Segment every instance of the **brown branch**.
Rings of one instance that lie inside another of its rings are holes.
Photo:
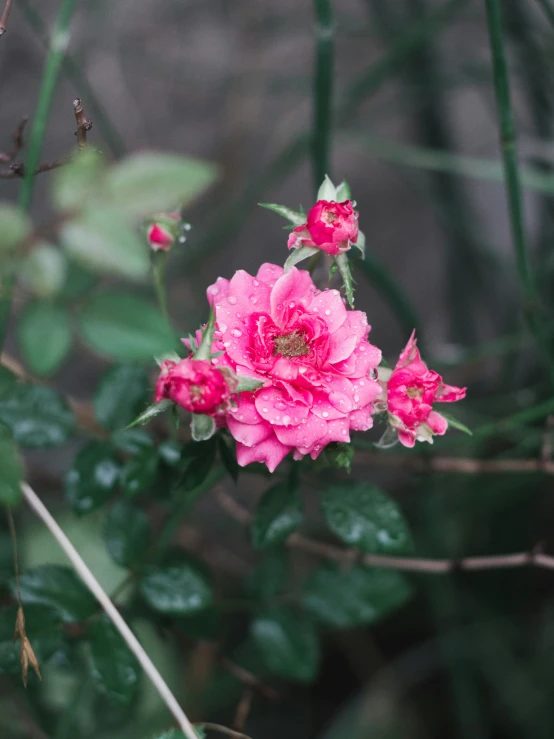
[[[254,696],[253,692],[250,688],[246,688],[243,693],[236,710],[233,722],[233,729],[241,731],[243,730],[251,710],[253,697]]]
[[[346,549],[311,539],[296,533],[287,538],[286,545],[326,559],[334,560],[343,564],[352,564],[358,561],[370,566],[406,571],[440,574],[456,571],[469,571],[514,568],[531,566],[548,569],[554,569],[554,556],[543,554],[539,546],[528,552],[520,552],[511,554],[474,557],[467,557],[459,559],[430,559],[367,554],[363,555],[356,551]],[[249,523],[252,519],[251,514],[222,489],[218,489],[216,496],[221,507],[233,518],[243,524]]]
[[[24,148],[24,130],[28,121],[28,117],[24,116],[20,122],[13,137],[13,146],[10,152],[0,152],[0,162],[7,164],[13,162],[18,153]]]
[[[207,731],[212,731],[224,734],[229,736],[235,739],[252,739],[246,735],[242,733],[221,725],[213,723],[203,722],[193,723],[194,727],[202,728]]]
[[[276,701],[279,697],[279,693],[271,687],[264,684],[254,675],[247,670],[225,657],[222,657],[218,660],[222,667],[241,682],[248,688],[257,692],[264,697]]]
[[[425,459],[399,454],[368,452],[361,452],[357,454],[357,460],[369,463],[373,466],[396,467],[412,471],[458,472],[468,474],[497,473],[512,473],[517,472],[526,473],[539,472],[550,475],[554,475],[554,462],[547,458],[533,459],[491,460],[480,460],[468,458],[448,457],[436,457]]]
[[[17,162],[13,162],[8,170],[4,170],[0,171],[0,179],[6,179],[23,178],[25,175],[25,166],[23,162],[19,161]],[[71,160],[67,157],[66,157],[47,163],[40,164],[35,171],[35,175],[54,170],[67,164]]]
[[[0,19],[0,36],[4,35],[7,29],[7,24],[12,4],[12,0],[6,0],[6,4],[2,15]]]
[[[92,127],[92,121],[86,118],[81,99],[78,98],[73,101],[73,105],[77,126],[77,130],[75,133],[77,140],[78,150],[81,151],[86,148],[87,142],[87,133]]]

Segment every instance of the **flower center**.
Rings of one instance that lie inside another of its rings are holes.
[[[304,333],[294,331],[291,333],[274,337],[274,346],[273,355],[280,355],[284,357],[297,357],[307,355],[309,352],[309,348],[306,342]]]
[[[422,395],[423,395],[423,391],[421,388],[413,387],[408,387],[406,391],[407,394],[410,399],[421,399]]]

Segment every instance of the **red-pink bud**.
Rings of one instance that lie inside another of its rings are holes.
[[[147,228],[147,239],[150,246],[153,251],[169,251],[175,243],[177,236],[178,225],[180,218],[179,214],[170,213],[159,216],[154,220],[150,224]]]
[[[358,238],[358,214],[354,210],[350,199],[340,203],[333,201],[320,200],[309,210],[306,224],[295,227],[289,236],[288,248],[299,248],[303,246],[316,247],[332,255],[337,255],[348,251]]]
[[[192,413],[213,416],[224,411],[228,404],[231,394],[224,374],[207,360],[197,360],[193,358],[187,358],[177,362],[166,360],[162,363],[159,377],[156,384],[155,401],[158,402],[166,397]]]

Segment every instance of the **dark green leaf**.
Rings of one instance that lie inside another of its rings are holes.
[[[55,612],[49,608],[34,605],[25,607],[26,631],[40,666],[47,660],[62,646],[63,640],[61,621]],[[0,675],[16,675],[21,673],[20,652],[20,644],[13,639],[18,607],[15,606],[0,610]],[[34,675],[32,669],[29,675]]]
[[[143,425],[148,423],[153,418],[171,408],[175,409],[173,402],[169,399],[163,399],[158,402],[150,405],[129,423],[127,427],[130,429],[137,425]]]
[[[82,448],[75,458],[72,467],[67,473],[65,483],[66,495],[74,511],[80,515],[86,514],[102,506],[114,493],[120,475],[120,463],[112,447],[107,442],[93,441]]]
[[[310,682],[316,677],[320,656],[319,640],[315,629],[312,623],[294,612],[283,608],[271,610],[255,619],[251,626],[252,637],[261,654],[268,669],[276,676],[301,682]]]
[[[15,386],[17,382],[17,377],[12,372],[2,365],[0,365],[0,400],[7,396],[11,392]]]
[[[237,462],[235,451],[228,446],[226,439],[222,433],[219,433],[217,439],[218,447],[221,460],[226,470],[236,484],[240,469]],[[234,440],[232,442],[234,446]]]
[[[281,592],[284,586],[288,572],[289,564],[287,551],[283,549],[271,550],[264,554],[263,558],[248,577],[247,586],[250,593],[256,598],[263,601],[273,598]]]
[[[212,588],[207,575],[201,566],[191,559],[184,559],[177,563],[150,567],[140,582],[140,590],[144,599],[151,608],[161,613],[178,616],[184,616],[191,615],[206,608],[212,604],[213,598]]]
[[[80,316],[80,328],[83,339],[92,350],[110,358],[123,361],[145,360],[172,350],[175,343],[173,332],[165,319],[157,309],[149,303],[134,295],[116,291],[96,292],[83,309]]]
[[[324,517],[330,528],[346,543],[368,553],[398,554],[409,551],[412,543],[409,529],[400,509],[395,502],[376,487],[364,482],[353,482],[333,485],[325,491],[321,501]]]
[[[282,205],[269,203],[257,203],[262,207],[272,211],[283,217],[295,226],[301,225],[306,223],[306,216],[302,213]]]
[[[222,621],[220,611],[213,607],[198,611],[198,612],[190,616],[175,619],[175,625],[192,639],[197,640],[206,640],[215,641],[218,637],[221,631]]]
[[[108,176],[107,192],[111,203],[131,216],[145,217],[171,208],[182,207],[197,197],[214,182],[217,172],[215,166],[207,162],[174,154],[143,152],[129,157],[111,169]]]
[[[150,528],[148,516],[139,508],[129,501],[125,500],[119,500],[111,508],[106,519],[104,529],[104,540],[108,551],[115,562],[123,567],[130,567],[140,560],[148,548],[150,536]]]
[[[144,406],[150,393],[150,385],[148,376],[144,368],[129,364],[112,366],[102,377],[98,385],[93,398],[94,409],[96,418],[104,427],[113,431],[127,427]]]
[[[114,446],[119,450],[134,455],[144,450],[144,449],[153,447],[153,441],[148,432],[142,429],[130,428],[132,429],[124,429],[113,433],[111,440]]]
[[[159,445],[158,450],[161,459],[170,467],[175,467],[180,462],[181,458],[182,445],[176,441],[170,440],[166,440]]]
[[[59,297],[67,301],[71,301],[80,297],[94,287],[98,281],[98,277],[71,260],[67,261],[67,276],[60,292]]]
[[[192,414],[191,431],[193,440],[197,442],[208,441],[215,433],[216,428],[214,419],[212,417],[202,414]]]
[[[122,469],[120,478],[121,484],[126,494],[131,497],[136,495],[150,487],[156,478],[159,460],[156,448],[147,448],[143,449],[128,460]]]
[[[91,652],[91,673],[101,691],[121,704],[129,705],[133,699],[139,686],[141,671],[139,663],[106,615],[95,621],[89,631],[89,640]]]
[[[299,248],[292,249],[284,265],[285,272],[289,272],[292,267],[305,260],[314,256],[322,250],[316,247],[303,246]]]
[[[21,493],[20,484],[23,477],[23,464],[15,444],[6,432],[0,429],[0,503],[9,506],[14,506],[18,504],[21,498]]]
[[[43,565],[23,572],[20,579],[21,595],[24,604],[34,604],[48,606],[58,613],[63,622],[82,622],[94,613],[97,608],[97,604],[93,596],[70,568],[56,565]],[[15,582],[11,582],[12,593],[15,597],[16,591]]]
[[[338,469],[345,469],[349,474],[351,471],[351,465],[355,454],[355,450],[352,444],[334,442],[325,446],[325,455],[332,466]]]
[[[377,622],[402,606],[412,596],[412,589],[405,577],[398,571],[365,567],[357,564],[347,570],[331,564],[324,564],[313,572],[304,589],[303,600],[304,606],[314,617],[323,623],[334,628],[345,629]]]
[[[472,437],[473,433],[469,428],[450,413],[441,410],[441,415],[446,418],[450,426]]]
[[[280,483],[266,491],[260,501],[254,516],[251,527],[251,535],[253,546],[257,548],[263,548],[280,544],[296,529],[302,520],[301,501],[296,488],[286,483]]]
[[[182,462],[181,464],[182,474],[179,485],[185,490],[193,490],[202,484],[210,472],[215,461],[217,447],[215,441],[215,436],[207,441],[201,442],[192,442],[184,447],[182,453]]]
[[[60,236],[61,242],[69,256],[86,268],[99,273],[119,276],[132,280],[142,280],[147,276],[150,269],[150,256],[148,244],[128,222],[122,214],[112,207],[95,205],[89,206],[74,219],[69,221],[62,227]]]
[[[67,441],[74,431],[75,423],[74,415],[65,402],[53,389],[36,385],[18,384],[14,388],[10,396],[0,401],[0,419],[11,431],[15,439],[21,446],[29,448],[37,448],[58,446]]]
[[[28,367],[35,375],[46,376],[53,374],[60,366],[66,358],[70,350],[72,341],[71,329],[68,314],[64,309],[47,301],[38,301],[28,303],[17,325],[18,339],[23,356]]]

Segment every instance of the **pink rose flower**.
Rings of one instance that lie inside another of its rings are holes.
[[[197,360],[193,358],[187,358],[177,362],[169,360],[162,361],[159,377],[156,384],[155,402],[165,399],[169,399],[192,413],[213,416],[224,412],[228,404],[230,396],[229,387],[223,373],[216,368],[207,360]]]
[[[177,233],[177,227],[181,217],[178,214],[171,213],[158,216],[158,220],[152,221],[147,228],[147,238],[150,248],[154,251],[169,251],[176,241]]]
[[[416,343],[414,330],[387,383],[387,404],[390,423],[397,431],[399,440],[405,447],[413,447],[416,441],[431,441],[434,434],[442,435],[446,432],[448,425],[447,419],[433,409],[434,402],[453,402],[463,399],[466,394],[466,389],[444,384],[442,378],[437,372],[428,369],[426,365],[421,359]]]
[[[339,203],[332,201],[320,200],[308,211],[307,223],[296,227],[292,231],[288,240],[288,248],[299,248],[303,246],[316,247],[331,255],[337,255],[348,251],[358,238],[358,215],[353,209],[352,202],[349,200]]]
[[[215,313],[216,327],[213,351],[224,351],[223,355],[211,360],[216,365],[226,365],[239,376],[245,375],[265,383],[259,390],[239,394],[236,405],[228,407],[226,418],[229,430],[237,442],[237,460],[242,467],[252,462],[263,462],[272,472],[291,450],[296,461],[309,453],[314,460],[329,442],[349,442],[351,430],[367,430],[372,426],[373,400],[380,394],[380,385],[372,378],[382,353],[367,341],[369,330],[366,315],[360,311],[349,311],[337,290],[318,291],[307,272],[294,267],[287,274],[279,265],[263,264],[255,277],[240,269],[230,281],[220,278],[206,291]]]

